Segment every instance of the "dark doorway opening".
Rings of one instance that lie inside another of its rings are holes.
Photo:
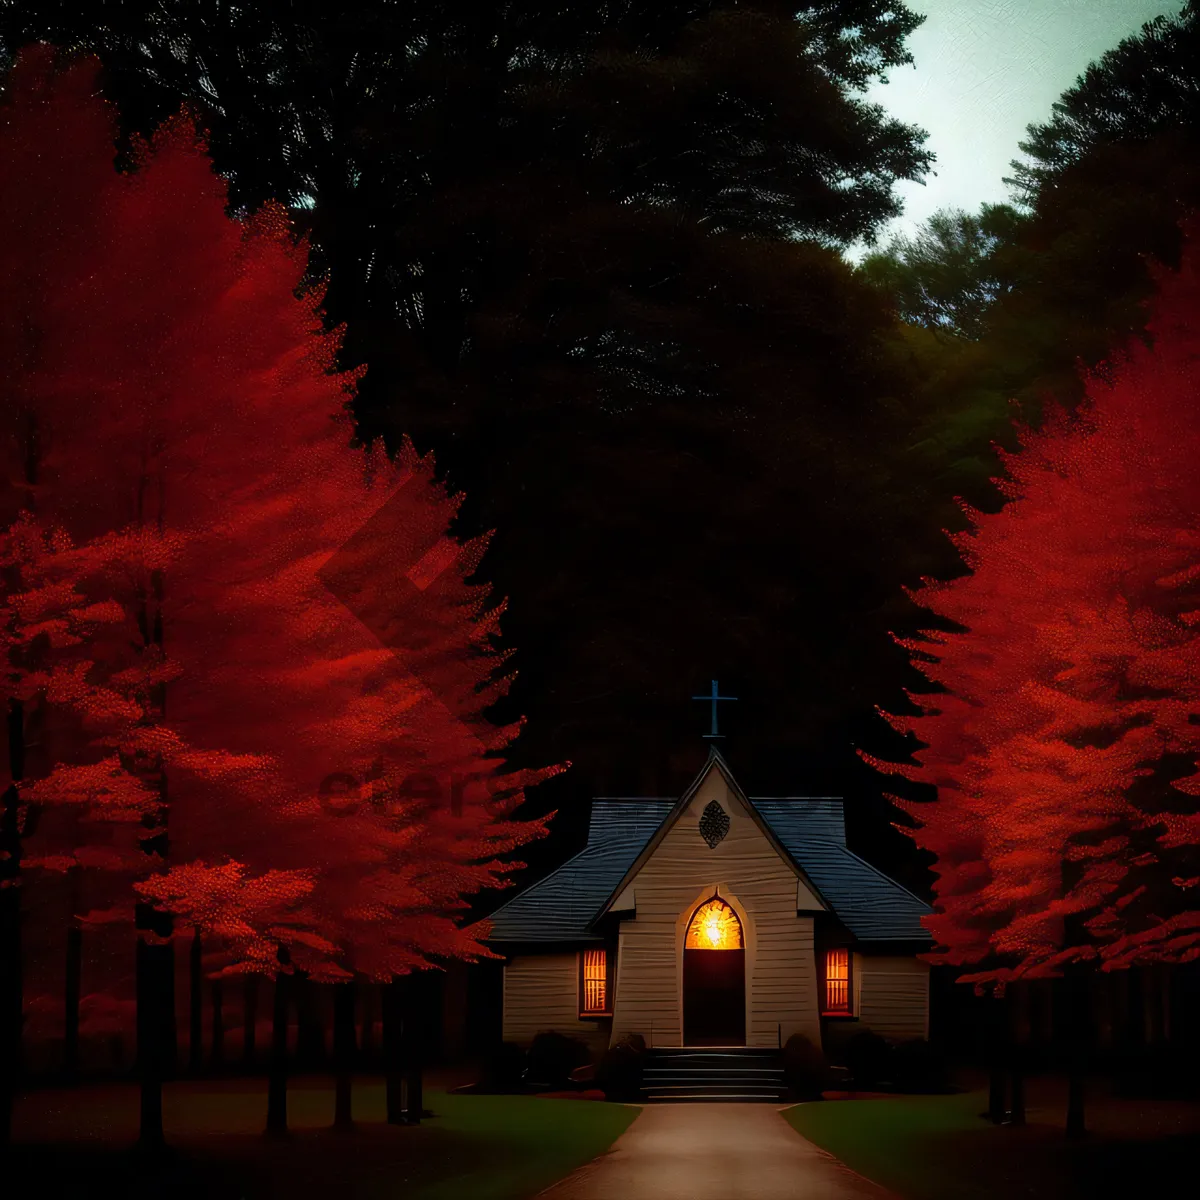
[[[741,923],[734,909],[718,893],[694,910],[685,936],[683,971],[683,1043],[688,1046],[745,1046],[745,952]]]
[[[688,1046],[745,1046],[745,950],[740,949],[685,949],[683,969],[684,1044]]]

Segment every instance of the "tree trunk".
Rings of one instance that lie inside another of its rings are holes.
[[[340,1131],[349,1131],[353,1129],[352,1110],[352,1088],[356,1049],[355,1040],[355,985],[352,981],[336,984],[334,994],[335,1110],[334,1128]]]
[[[1089,971],[1082,963],[1071,963],[1067,969],[1068,996],[1072,1021],[1069,1044],[1067,1116],[1065,1134],[1070,1139],[1080,1139],[1086,1135],[1085,1112],[1085,1090],[1084,1086],[1087,1058],[1089,1016],[1087,1000]]]
[[[161,997],[160,1011],[162,1022],[161,1031],[163,1051],[163,1065],[164,1079],[169,1080],[177,1076],[179,1068],[179,1059],[176,1005],[176,951],[174,941],[172,937],[162,948],[161,969],[158,978]],[[168,922],[173,929],[173,919],[168,914]]]
[[[1169,963],[1160,963],[1155,966],[1158,979],[1158,990],[1160,1005],[1160,1027],[1162,1040],[1168,1043],[1172,1041],[1172,996],[1174,991],[1173,982],[1173,966]]]
[[[211,985],[212,1022],[211,1027],[211,1056],[210,1061],[212,1069],[216,1072],[222,1071],[224,1064],[224,1035],[223,986],[221,980],[214,980]]]
[[[173,959],[171,942],[153,940],[162,928],[164,915],[139,902],[137,925],[139,932],[136,949],[136,995],[137,1057],[140,1091],[139,1146],[145,1150],[157,1150],[165,1145],[162,1117],[162,1087],[168,1073],[169,1040],[167,1030],[167,1002],[173,999]],[[172,977],[170,991],[165,978],[168,971]]]
[[[985,1117],[996,1124],[1003,1123],[1006,1113],[1005,1101],[1007,1057],[1007,1013],[1004,1000],[993,993],[987,1004],[989,1078],[988,1106]]]
[[[1090,984],[1090,997],[1094,1019],[1095,1042],[1108,1054],[1116,1043],[1116,1025],[1113,981],[1112,974],[1092,970]]]
[[[9,1144],[16,1083],[20,1071],[23,1017],[20,863],[22,854],[18,782],[23,778],[25,752],[23,704],[13,699],[9,704],[7,716],[8,766],[11,783],[4,793],[0,821],[0,1147]]]
[[[1013,1047],[1013,1066],[1011,1074],[1011,1108],[1009,1116],[1009,1124],[1015,1127],[1023,1127],[1026,1123],[1024,1052],[1022,1047]]]
[[[79,1030],[82,964],[82,928],[74,922],[67,930],[64,1003],[64,1047],[63,1066],[65,1079],[74,1083],[79,1077]]]
[[[202,956],[203,952],[200,928],[195,926],[190,949],[189,972],[189,1018],[189,1073],[193,1076],[199,1075],[203,1067],[203,1037],[202,1028],[203,1006],[203,977]]]
[[[1040,1051],[1048,1052],[1054,1043],[1055,1016],[1054,1011],[1054,989],[1050,980],[1039,980],[1028,985],[1032,989],[1037,1001],[1035,1008],[1034,1039]]]
[[[280,969],[276,972],[272,1020],[272,1038],[269,1071],[268,1095],[267,1136],[282,1137],[287,1136],[288,1012],[288,994],[292,977],[284,968],[290,963],[286,950],[279,951]]]
[[[1068,1088],[1067,1111],[1065,1131],[1068,1139],[1076,1140],[1086,1137],[1084,1077],[1084,1069],[1081,1046],[1076,1042],[1072,1045],[1068,1077]]]
[[[1191,1044],[1192,1039],[1192,1028],[1188,1020],[1189,1013],[1187,1001],[1188,994],[1187,981],[1189,972],[1193,969],[1190,964],[1186,966],[1171,965],[1168,986],[1168,1000],[1170,1024],[1170,1036],[1173,1043],[1179,1045]]]
[[[304,972],[296,971],[293,980],[297,1026],[296,1060],[298,1068],[302,1071],[308,1070],[319,1071],[327,1067],[326,1054],[325,1031],[320,1012],[316,987]]]
[[[174,1003],[175,999],[175,967],[172,917],[143,902],[134,905],[137,941],[135,966],[137,1055],[140,1092],[139,1145],[144,1150],[158,1150],[165,1145],[162,1117],[162,1085],[173,1071],[176,1056]]]
[[[1146,1046],[1156,1046],[1162,1039],[1161,1019],[1162,1015],[1162,1006],[1158,986],[1159,982],[1158,975],[1153,966],[1143,966],[1139,970],[1142,998],[1142,1010],[1144,1025],[1143,1041]]]
[[[403,1029],[406,977],[395,976],[382,988],[382,1046],[385,1077],[386,1111],[387,1122],[391,1124],[404,1124],[403,1080],[405,1068]]]
[[[140,1087],[139,1148],[155,1152],[165,1145],[162,1117],[162,1089],[164,1081],[173,1074],[177,1063],[177,1033],[175,1011],[175,957],[173,916],[142,900],[135,903],[135,927],[137,939],[135,980],[138,1072]],[[141,850],[161,871],[167,868],[169,850],[167,777],[160,764],[157,782],[160,802],[157,811],[142,818],[147,833],[141,840]],[[156,644],[161,645],[161,633],[156,620]]]
[[[21,949],[20,922],[21,916],[19,888],[14,887],[0,889],[0,981],[0,1090],[0,1146],[8,1145],[11,1135],[11,1122],[17,1078],[20,1070],[23,1020],[23,996],[21,972],[19,965]]]
[[[446,1062],[461,1062],[466,1055],[468,994],[468,970],[466,962],[457,961],[449,963],[441,980],[442,987],[441,1006],[443,1036],[442,1053]]]
[[[405,1119],[407,1124],[419,1124],[424,1116],[423,1089],[423,1068],[419,1061],[411,1064],[407,1082],[406,1110]]]
[[[409,976],[405,1007],[402,1020],[402,1036],[404,1043],[404,1055],[406,1064],[404,1117],[407,1124],[419,1124],[423,1115],[423,1070],[426,1054],[425,1039],[427,1032],[426,1004],[428,1000],[428,974],[414,974]]]
[[[252,1071],[255,1063],[256,1051],[256,1031],[260,976],[253,974],[249,974],[244,977],[243,988],[243,1048],[242,1057],[243,1067],[248,1071]]]
[[[1009,1049],[1011,1104],[1008,1117],[1009,1123],[1014,1126],[1022,1126],[1026,1123],[1025,1100],[1025,1072],[1028,996],[1026,983],[1011,983],[1007,990],[1007,998],[1010,1009],[1009,1036]]]
[[[361,983],[359,990],[361,1009],[361,1026],[360,1059],[367,1070],[374,1064],[376,1051],[375,1038],[376,1001],[377,991],[375,984],[368,979]]]
[[[1140,978],[1137,967],[1131,967],[1123,970],[1124,982],[1124,1003],[1125,1021],[1123,1033],[1123,1040],[1127,1048],[1139,1048],[1143,1045],[1144,1033],[1144,1018]]]

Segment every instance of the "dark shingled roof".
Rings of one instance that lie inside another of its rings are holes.
[[[931,907],[846,847],[842,801],[822,800],[771,800],[751,798],[753,804],[797,863],[811,879],[843,924],[861,941],[932,940],[920,922],[921,916],[932,911]]]
[[[593,803],[588,842],[584,850],[493,913],[490,941],[516,943],[584,942],[600,940],[589,926],[677,802],[669,798],[596,798]],[[751,803],[851,933],[861,941],[930,941],[930,936],[919,921],[931,907],[846,848],[842,799],[794,797],[774,798],[749,797]]]
[[[514,897],[492,915],[491,941],[551,942],[600,940],[588,927],[611,892],[676,803],[669,799],[641,799],[619,800],[602,798],[594,799],[586,848],[533,886]]]

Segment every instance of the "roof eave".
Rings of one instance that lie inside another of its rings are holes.
[[[569,951],[584,946],[599,944],[604,939],[588,934],[570,935],[544,939],[524,938],[485,938],[486,945],[507,957],[512,957],[520,953],[543,952],[547,953]]]

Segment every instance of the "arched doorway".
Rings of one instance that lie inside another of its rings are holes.
[[[732,907],[715,894],[695,910],[687,927],[683,955],[683,1044],[690,1046],[712,1045],[731,1046],[745,1044],[745,951],[741,924]]]

